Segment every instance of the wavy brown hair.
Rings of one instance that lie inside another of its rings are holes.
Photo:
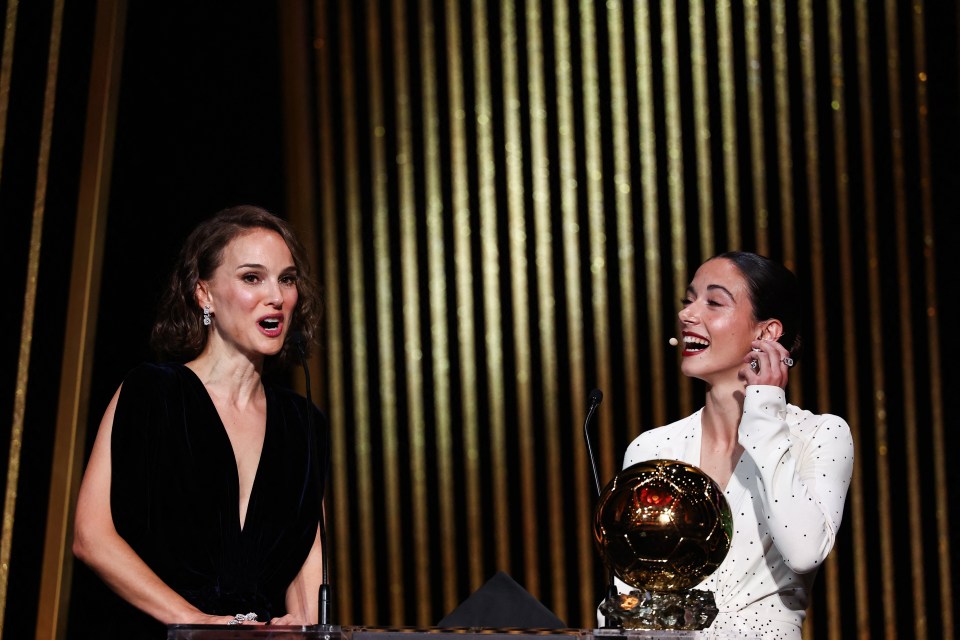
[[[224,249],[233,239],[255,229],[264,229],[276,232],[282,237],[291,253],[297,272],[298,301],[291,318],[291,324],[282,349],[273,359],[285,364],[296,350],[291,338],[299,332],[307,349],[315,341],[322,309],[318,286],[311,276],[305,251],[287,222],[262,208],[249,205],[241,205],[222,210],[196,227],[187,238],[180,251],[167,285],[160,298],[157,315],[152,331],[150,343],[161,359],[188,361],[200,355],[207,343],[209,328],[203,325],[201,308],[196,298],[197,282],[210,279],[222,262]]]

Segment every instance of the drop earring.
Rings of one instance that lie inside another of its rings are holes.
[[[205,305],[203,309],[203,326],[209,326],[212,322],[210,309],[209,305]]]

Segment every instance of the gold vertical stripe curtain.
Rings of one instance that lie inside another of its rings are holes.
[[[50,57],[45,69],[42,122],[37,145],[36,185],[32,212],[24,294],[21,302],[22,310],[14,403],[9,442],[2,528],[0,532],[0,632],[2,632],[6,604],[17,494],[16,487],[19,476],[21,446],[25,424],[25,410],[30,358],[32,351],[33,324],[37,305],[37,280],[40,264],[41,238],[46,205],[46,196],[57,82],[58,66],[63,16],[63,2],[54,2],[48,49]],[[6,131],[18,2],[9,3],[5,16],[5,35],[0,66],[0,158],[3,154]]]
[[[17,398],[11,423],[11,432],[8,447],[8,466],[4,501],[3,524],[0,533],[0,630],[4,616],[8,584],[14,512],[16,504],[16,495],[15,486],[18,475],[20,456],[20,446],[23,424],[23,403],[25,399],[26,372],[25,355],[28,360],[29,354],[21,354],[18,362],[17,385],[15,392]],[[13,50],[16,33],[16,21],[18,2],[15,0],[7,4],[4,23],[5,34],[0,62],[0,169],[2,166],[5,146]],[[31,289],[25,296],[25,308],[36,294]]]
[[[786,262],[806,284],[806,352],[789,388],[792,403],[847,417],[856,436],[857,463],[841,537],[816,586],[810,620],[838,639],[844,629],[895,635],[900,615],[911,615],[916,637],[926,637],[928,612],[936,612],[945,637],[952,637],[949,531],[938,335],[925,78],[924,4],[920,2],[705,1],[609,2],[543,0],[362,2],[315,0],[314,14],[322,276],[327,304],[323,380],[335,442],[331,513],[338,622],[430,626],[497,571],[506,571],[571,626],[593,626],[604,574],[590,537],[594,488],[582,436],[587,394],[596,386],[605,393],[594,434],[602,483],[613,477],[626,444],[641,431],[681,417],[699,406],[699,387],[682,378],[669,346],[677,304],[693,268],[710,255],[730,249],[755,250]],[[894,507],[908,494],[928,497],[910,502],[903,519]]]

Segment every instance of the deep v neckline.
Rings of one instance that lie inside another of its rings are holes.
[[[744,487],[738,476],[738,472],[745,463],[746,452],[742,450],[729,476],[726,483],[721,492],[732,509],[743,493]],[[696,414],[697,418],[694,431],[685,452],[685,461],[702,470],[701,463],[703,444],[702,420],[703,412],[702,407]]]
[[[239,465],[236,454],[222,418],[213,399],[205,385],[195,371],[185,365],[181,365],[183,369],[187,371],[197,387],[218,427],[218,436],[225,451],[225,458],[229,459],[232,466],[234,485],[234,499],[230,500],[232,515],[232,519],[241,535],[248,531],[252,513],[256,504],[255,497],[258,492],[259,480],[265,454],[268,446],[270,429],[271,405],[269,390],[264,385],[265,402],[266,406],[263,438],[258,459],[246,505],[245,516],[242,523],[240,517],[240,480]]]

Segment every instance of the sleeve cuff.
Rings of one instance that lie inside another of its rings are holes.
[[[764,385],[748,385],[745,394],[740,429],[741,441],[750,441],[765,437],[769,438],[782,429],[788,429],[785,422],[787,406],[784,389],[778,386]]]

